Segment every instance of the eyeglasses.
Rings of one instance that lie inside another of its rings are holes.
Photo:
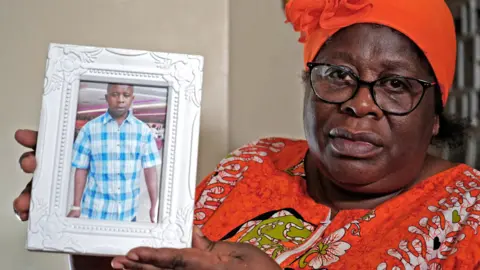
[[[310,62],[306,64],[309,69],[309,78],[310,84],[314,92],[319,99],[327,103],[334,104],[341,104],[353,98],[356,94],[362,85],[365,85],[369,90],[375,103],[380,109],[386,113],[397,115],[405,115],[411,113],[420,103],[425,93],[426,89],[436,85],[436,83],[408,77],[400,76],[392,76],[380,78],[371,82],[362,81],[353,71],[346,67],[322,63],[316,63]]]

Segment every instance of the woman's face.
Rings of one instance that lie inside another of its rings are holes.
[[[428,88],[419,106],[410,114],[403,116],[395,116],[384,113],[375,103],[367,87],[362,86],[353,98],[339,105],[326,103],[317,98],[308,82],[304,107],[304,120],[306,135],[310,148],[310,152],[322,174],[326,176],[335,184],[345,189],[356,192],[373,193],[391,192],[404,186],[416,178],[422,169],[431,138],[438,131],[438,122],[434,109],[434,87]],[[358,24],[340,31],[322,48],[314,62],[319,62],[343,66],[353,71],[361,80],[369,82],[385,76],[399,75],[430,81],[434,79],[429,73],[428,64],[420,58],[407,38],[385,27],[374,27],[364,24]],[[345,139],[339,130],[343,130],[343,135],[357,136],[357,140]]]

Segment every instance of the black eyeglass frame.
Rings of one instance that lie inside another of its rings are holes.
[[[357,82],[356,89],[352,92],[352,96],[343,101],[339,102],[334,102],[326,100],[320,97],[316,91],[313,85],[312,78],[312,71],[315,67],[320,66],[338,67],[342,68],[342,66],[333,64],[313,62],[307,62],[307,66],[309,69],[308,75],[309,79],[309,83],[312,90],[319,99],[326,103],[333,104],[342,104],[350,100],[355,97],[358,91],[362,85],[366,86],[369,90],[373,100],[377,107],[381,109],[385,113],[393,115],[402,116],[408,115],[416,109],[420,104],[424,96],[427,89],[438,84],[435,82],[430,82],[423,80],[411,77],[401,76],[392,76],[379,78],[373,81],[369,82],[361,80],[357,74],[344,68],[344,71],[349,73]],[[409,111],[403,113],[393,112],[387,110],[382,108],[378,103],[376,99],[375,92],[373,88],[376,83],[381,80],[389,79],[393,79],[395,78],[401,78],[405,79],[414,80],[418,82],[422,85],[422,93],[416,105],[412,107]]]

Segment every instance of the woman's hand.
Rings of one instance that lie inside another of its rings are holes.
[[[112,268],[117,269],[140,270],[168,270],[179,269],[186,270],[222,270],[251,269],[274,270],[281,270],[280,266],[264,252],[250,244],[241,243],[219,242],[212,242],[202,235],[200,229],[194,226],[194,232],[192,242],[192,248],[183,249],[161,248],[158,249],[145,247],[141,247],[133,249],[125,256],[116,257],[112,262]]]
[[[37,142],[37,138],[38,132],[31,130],[17,130],[15,134],[15,140],[20,144],[31,149],[23,153],[20,158],[19,161],[21,169],[26,173],[33,173],[36,168],[35,149]],[[74,255],[72,258],[72,262],[75,270],[80,270],[93,269],[104,270],[111,269],[111,257],[104,257],[84,256]],[[31,193],[31,189],[32,181],[29,182],[17,198],[16,197],[13,203],[13,207],[15,212],[21,221],[26,221],[29,217],[29,212]]]
[[[15,134],[15,140],[22,145],[30,149],[22,154],[19,160],[20,166],[25,173],[33,173],[36,167],[35,150],[36,145],[37,141],[37,132],[30,130],[17,130]],[[28,220],[28,216],[30,204],[31,188],[32,181],[30,181],[23,190],[18,197],[14,200],[13,205],[14,210],[20,220],[24,221]]]

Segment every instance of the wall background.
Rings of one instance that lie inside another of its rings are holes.
[[[302,111],[303,95],[303,88],[301,82],[301,74],[303,63],[303,53],[302,46],[297,41],[299,36],[290,25],[284,23],[285,19],[280,0],[261,1],[251,0],[242,0],[240,1],[230,1],[230,44],[229,101],[229,149],[231,150],[259,137],[270,136],[282,136],[298,138],[303,137]]]

